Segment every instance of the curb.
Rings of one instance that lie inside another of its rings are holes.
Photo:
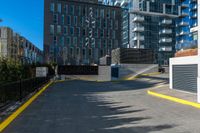
[[[186,105],[194,107],[200,109],[200,104],[195,102],[188,101],[183,99],[178,98],[166,95],[154,92],[154,91],[149,90],[147,91],[148,95],[150,95],[164,99],[174,102]]]
[[[48,84],[43,87],[40,91],[35,94],[27,101],[14,112],[6,119],[1,123],[0,124],[0,132],[1,132],[13,121],[27,108],[30,104],[38,98],[38,96],[42,94],[53,82],[51,80]]]

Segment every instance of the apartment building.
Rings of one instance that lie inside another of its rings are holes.
[[[153,49],[155,54],[155,63],[157,63],[161,65],[168,65],[169,63],[169,58],[174,56],[175,51],[176,37],[176,19],[178,16],[178,1],[174,0],[104,0],[103,3],[115,6],[119,6],[124,8],[128,8],[129,18],[129,40],[128,47],[131,48],[142,48]]]
[[[197,48],[198,34],[198,0],[181,0],[179,3],[179,17],[177,18],[176,25],[177,29],[176,36],[177,37],[176,42],[176,49],[178,50],[192,48]]]
[[[7,27],[0,27],[0,57],[5,58],[6,58],[21,62],[24,64],[30,64],[39,62],[42,63],[43,59],[43,54],[41,50],[39,49],[29,41],[25,38],[14,32],[11,28]]]
[[[100,58],[106,55],[110,55],[112,50],[116,48],[121,47],[121,30],[122,32],[121,26],[122,22],[121,19],[122,10],[120,7],[108,6],[103,5],[98,3],[98,1],[95,2],[71,0],[45,0],[45,8],[44,34],[44,44],[45,62],[55,62],[60,65],[80,65],[99,64],[99,58]]]

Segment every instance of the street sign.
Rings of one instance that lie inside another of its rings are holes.
[[[48,72],[48,68],[46,67],[36,67],[36,77],[47,77]]]

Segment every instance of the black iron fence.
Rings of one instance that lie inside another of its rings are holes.
[[[48,77],[46,78],[33,78],[24,80],[16,81],[18,82],[13,82],[1,85],[0,86],[0,107],[6,105],[4,104],[9,103],[13,101],[22,101],[22,99],[26,97],[31,93],[35,91],[50,80],[50,78]]]

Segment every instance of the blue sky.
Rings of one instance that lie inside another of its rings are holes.
[[[44,1],[42,0],[0,0],[0,18],[4,20],[0,24],[0,26],[7,26],[11,28],[16,32],[25,37],[34,44],[41,49],[43,49],[43,9]]]

